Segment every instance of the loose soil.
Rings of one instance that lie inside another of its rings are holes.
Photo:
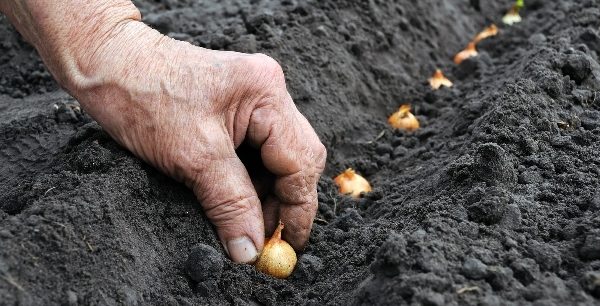
[[[146,22],[165,34],[207,48],[266,53],[280,61],[286,73],[289,90],[328,148],[328,166],[319,186],[319,211],[307,249],[300,255],[299,266],[290,279],[280,280],[263,275],[249,265],[236,265],[226,258],[213,230],[189,190],[135,158],[109,138],[52,79],[33,49],[20,38],[4,17],[0,17],[0,305],[322,305],[326,304],[431,305],[600,305],[600,0],[526,1],[522,24],[500,28],[500,34],[479,44],[480,55],[456,66],[451,59],[474,35],[492,22],[499,24],[511,1],[467,0],[456,1],[410,0],[268,1],[263,0],[137,1]],[[338,195],[331,177],[351,166],[371,181],[375,191],[358,201]],[[414,133],[391,130],[385,120],[401,103],[411,103],[423,127]],[[438,66],[456,85],[433,93],[426,81]]]

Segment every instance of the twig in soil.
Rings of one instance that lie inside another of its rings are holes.
[[[2,275],[1,278],[3,279],[9,284],[13,286],[18,289],[18,290],[23,292],[25,291],[24,288],[13,279],[12,276],[8,275]]]
[[[558,121],[560,122],[557,122],[558,127],[564,130],[570,129],[571,127],[571,126],[568,122],[562,121]]]
[[[325,224],[329,224],[327,223],[329,222],[324,219],[315,217],[314,220],[318,222],[324,223]]]
[[[335,197],[335,196],[332,195],[331,191],[329,191],[329,195],[332,200],[333,200],[334,204],[333,212],[334,216],[336,216],[337,206],[337,201]]]
[[[94,249],[90,243],[86,240],[86,235],[85,237],[84,235],[83,240],[87,246],[90,251],[90,252],[94,252]]]
[[[385,135],[386,131],[387,130],[382,130],[375,139],[370,141],[366,142],[366,144],[371,144],[377,141],[382,138]]]
[[[55,221],[50,221],[50,222],[60,226],[64,228],[66,228],[66,225],[63,224]]]
[[[469,292],[480,291],[481,289],[477,286],[472,286],[468,287],[464,287],[458,290],[457,289],[457,294],[461,294]]]
[[[47,189],[43,195],[44,196],[46,196],[48,192],[49,192],[54,189],[56,189],[56,187],[52,187],[48,189],[48,191]]]

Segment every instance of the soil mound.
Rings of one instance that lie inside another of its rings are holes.
[[[124,151],[56,85],[31,47],[0,16],[0,305],[221,305],[225,304],[380,305],[418,304],[431,305],[600,304],[600,0],[526,1],[522,23],[500,29],[499,35],[478,44],[480,55],[455,66],[451,60],[482,28],[500,20],[512,1],[462,1],[254,0],[197,1],[150,0],[137,2],[146,22],[163,33],[208,48],[270,54],[283,65],[292,97],[320,135],[329,152],[327,171],[319,185],[319,213],[307,248],[299,258],[298,270],[287,280],[271,279],[249,266],[230,262],[191,192]],[[359,201],[338,195],[331,178],[350,166],[370,180],[375,190]],[[411,103],[422,127],[413,133],[390,130],[385,119],[403,103]],[[432,92],[426,80],[440,67],[456,86]]]

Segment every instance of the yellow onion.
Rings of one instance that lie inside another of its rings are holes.
[[[440,69],[436,69],[435,73],[434,74],[429,80],[430,86],[435,90],[439,89],[442,86],[451,87],[454,85],[453,84],[450,80],[445,77]]]
[[[472,57],[477,56],[478,54],[475,43],[474,42],[470,42],[464,50],[460,52],[454,57],[454,61],[457,65],[461,63],[466,59]]]
[[[394,127],[394,128],[407,130],[408,131],[413,131],[419,128],[419,122],[417,118],[410,112],[410,105],[405,104],[400,107],[398,111],[391,115],[388,119],[388,123]]]
[[[284,223],[280,222],[278,226],[271,238],[266,241],[262,252],[255,264],[256,269],[261,272],[280,279],[284,279],[291,275],[297,262],[296,254],[293,248],[285,241],[281,239],[281,234],[284,227]]]
[[[515,6],[513,6],[506,14],[502,19],[502,22],[507,25],[513,25],[513,24],[521,22],[522,20],[521,16],[519,14],[519,9]]]
[[[340,193],[344,194],[348,194],[355,198],[359,198],[362,193],[369,193],[372,189],[368,181],[363,177],[357,174],[352,168],[349,168],[336,177],[335,176],[334,181],[338,187]]]
[[[495,24],[491,24],[491,25],[487,27],[474,38],[473,41],[476,44],[485,39],[496,35],[498,34],[498,29],[496,25]]]

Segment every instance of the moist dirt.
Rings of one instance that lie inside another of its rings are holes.
[[[458,1],[410,0],[269,1],[259,0],[193,1],[136,1],[146,22],[164,34],[207,48],[269,54],[280,62],[286,74],[288,87],[300,111],[306,115],[329,150],[327,169],[319,184],[319,210],[309,242],[292,277],[282,281],[259,273],[252,266],[234,264],[226,257],[214,231],[189,190],[150,167],[116,144],[52,79],[33,49],[20,38],[4,17],[0,17],[0,305],[392,305],[600,305],[600,0],[526,1],[522,23],[509,27],[499,25],[511,1],[465,0]],[[350,166],[372,183],[374,191],[358,201],[338,194],[331,178]],[[479,44],[480,55],[455,66],[451,59],[475,34],[494,21],[500,26],[500,34]],[[423,128],[411,133],[391,130],[385,119],[403,103],[410,103]],[[456,86],[433,92],[426,81],[439,66]]]

